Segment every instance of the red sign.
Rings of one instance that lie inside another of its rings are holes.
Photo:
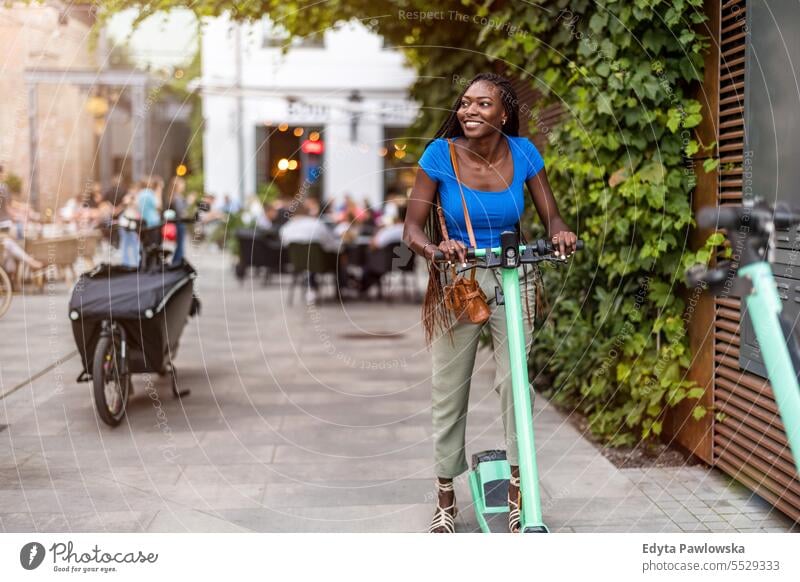
[[[319,141],[304,140],[301,145],[301,150],[307,154],[320,155],[323,153],[324,149],[323,141],[319,140]]]

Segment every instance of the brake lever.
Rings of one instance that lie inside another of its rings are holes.
[[[473,264],[463,263],[461,264],[464,266],[456,268],[456,274],[459,275],[469,271],[473,269],[482,268],[484,268],[482,266],[477,264],[478,263]]]

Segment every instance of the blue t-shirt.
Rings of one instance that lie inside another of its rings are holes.
[[[506,189],[498,191],[486,191],[471,189],[461,182],[478,248],[498,247],[501,232],[515,229],[524,210],[524,186],[526,181],[538,173],[544,166],[543,158],[528,138],[506,136],[514,164],[513,179]],[[447,139],[440,138],[435,140],[427,147],[419,161],[419,165],[431,179],[437,182],[441,205],[450,238],[460,241],[469,247],[470,243],[462,206],[461,196],[450,157]],[[456,145],[462,138],[453,138]]]

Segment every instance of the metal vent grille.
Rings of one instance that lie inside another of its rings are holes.
[[[714,421],[713,456],[715,465],[741,482],[796,521],[800,521],[800,483],[795,476],[794,467],[772,392],[768,381],[741,368],[739,364],[742,317],[740,299],[717,297],[714,335],[715,347],[714,401],[716,411],[722,415]],[[718,138],[720,161],[719,204],[737,206],[743,203],[744,123],[744,89],[746,30],[746,0],[729,0],[721,2],[720,27],[719,112]]]

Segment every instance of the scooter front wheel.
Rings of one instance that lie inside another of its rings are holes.
[[[122,367],[119,340],[109,335],[102,335],[98,341],[95,350],[92,373],[94,398],[97,411],[101,419],[108,425],[113,427],[119,425],[125,414],[130,388],[131,379],[129,374],[121,374]]]

